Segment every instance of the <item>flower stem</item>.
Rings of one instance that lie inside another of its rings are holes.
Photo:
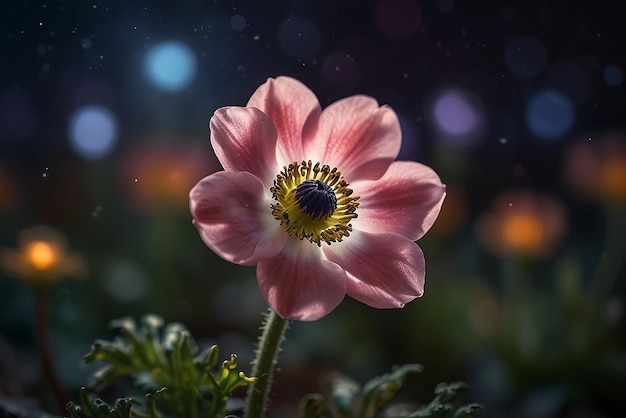
[[[262,327],[262,334],[259,340],[259,345],[253,365],[253,370],[251,375],[258,378],[257,382],[249,386],[246,400],[244,417],[249,418],[260,418],[264,416],[269,392],[271,386],[274,369],[277,361],[277,355],[280,350],[280,345],[284,339],[284,334],[288,326],[289,321],[281,317],[274,311],[270,310]]]
[[[50,353],[49,338],[49,325],[48,321],[49,309],[49,294],[45,291],[39,290],[35,292],[35,330],[36,334],[37,350],[39,354],[44,376],[49,386],[52,391],[60,409],[63,413],[66,404],[69,400],[59,380],[54,368]]]

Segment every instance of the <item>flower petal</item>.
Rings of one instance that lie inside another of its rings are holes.
[[[397,157],[401,144],[401,133],[399,121],[394,111],[388,106],[379,107],[378,103],[373,98],[365,96],[353,96],[338,101],[325,108],[320,118],[317,134],[305,143],[306,153],[316,157],[315,160],[339,169],[349,182],[359,179],[376,179],[383,175],[389,165]]]
[[[346,290],[346,274],[340,266],[327,260],[318,247],[306,241],[302,241],[292,238],[285,246],[282,252],[273,258],[260,261],[257,267],[257,276],[261,292],[267,303],[280,315],[288,319],[308,321],[316,320],[328,314],[343,300]]]
[[[348,281],[347,294],[357,300],[375,308],[398,308],[403,307],[405,303],[422,296],[424,290],[425,268],[424,256],[420,248],[412,241],[398,234],[373,234],[362,231],[353,231],[353,234],[339,245],[332,245],[323,249],[329,260],[339,264],[348,274]]]
[[[193,187],[190,193],[190,209],[194,219],[194,223],[207,246],[227,261],[243,265],[255,265],[259,260],[275,256],[281,249],[285,234],[279,224],[272,217],[269,208],[269,203],[264,200],[264,186],[258,178],[247,172],[220,171],[206,177]]]
[[[392,164],[382,178],[374,181],[360,181],[349,184],[356,195],[361,195],[357,212],[359,217],[353,220],[353,228],[374,232],[385,232],[398,233],[414,241],[420,238],[428,231],[435,221],[439,213],[445,197],[445,187],[436,173],[429,167],[413,161],[392,162]]]
[[[280,166],[285,165],[295,161],[300,162],[303,158],[302,138],[307,124],[315,125],[321,112],[319,101],[313,92],[299,81],[289,77],[282,76],[275,79],[270,78],[254,92],[247,104],[248,107],[254,107],[259,109],[271,119],[278,132],[276,155]]]
[[[225,170],[240,171],[246,171],[253,174],[264,182],[272,181],[276,166],[275,151],[277,134],[276,129],[269,118],[262,112],[256,108],[233,107],[219,108],[210,120],[211,142],[215,153]]]

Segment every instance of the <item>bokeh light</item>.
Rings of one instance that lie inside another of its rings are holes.
[[[281,24],[278,33],[278,40],[280,45],[284,52],[294,57],[304,59],[311,59],[315,57],[319,50],[321,45],[321,32],[317,25],[313,22],[307,19],[292,17],[284,20]]]
[[[243,15],[237,14],[232,16],[230,20],[230,24],[233,30],[239,31],[243,31],[245,28],[247,24],[247,20]]]
[[[164,91],[171,92],[179,92],[188,86],[191,82],[196,74],[197,66],[196,58],[192,50],[186,44],[176,41],[166,41],[155,45],[148,51],[145,57],[144,65],[145,71],[150,81],[158,88]]]
[[[433,121],[438,132],[442,140],[458,148],[467,148],[477,144],[484,132],[485,119],[484,106],[481,100],[474,94],[466,91],[455,89],[451,89],[445,91],[438,95],[434,102],[432,110]]]
[[[494,199],[490,210],[482,214],[476,221],[476,230],[479,241],[490,251],[497,255],[504,256],[519,256],[540,259],[546,258],[554,254],[566,232],[566,215],[565,210],[559,200],[549,194],[528,190],[513,190],[501,194]]]
[[[29,261],[36,269],[40,270],[44,270],[48,268],[53,264],[56,257],[55,251],[53,246],[44,241],[33,241],[27,245],[26,250],[27,256]]]
[[[37,225],[19,232],[17,249],[0,249],[0,266],[9,274],[21,279],[30,284],[38,286],[49,286],[69,277],[80,277],[84,271],[83,261],[79,255],[68,252],[66,239],[63,233],[46,225]]]
[[[113,149],[117,140],[118,128],[116,118],[110,110],[102,106],[96,105],[90,105],[78,109],[71,118],[69,126],[70,143],[75,152],[84,158],[94,160],[106,157]]]
[[[202,178],[219,169],[219,165],[208,144],[179,140],[152,139],[152,140],[139,143],[127,150],[120,160],[119,169],[119,177],[123,194],[124,203],[132,210],[143,213],[156,211],[173,210],[188,211],[188,191]]]
[[[623,72],[618,66],[614,65],[608,65],[603,71],[603,76],[604,80],[608,85],[613,86],[618,86],[622,84],[623,80]]]
[[[535,37],[529,35],[525,35],[514,39],[506,47],[504,53],[504,60],[507,67],[512,73],[521,78],[531,78],[536,76],[543,71],[547,63],[547,53],[546,48],[542,41]]]
[[[560,92],[554,89],[546,89],[536,93],[531,97],[526,106],[525,117],[526,123],[531,132],[542,139],[551,140],[555,140],[564,136],[573,126],[575,119],[575,110],[571,100],[566,96]]]

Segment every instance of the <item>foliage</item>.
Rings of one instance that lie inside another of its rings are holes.
[[[300,418],[359,418],[384,416],[390,418],[471,417],[473,413],[479,406],[475,404],[469,404],[456,409],[452,403],[458,392],[465,388],[464,383],[439,384],[435,390],[435,398],[427,405],[415,407],[406,405],[389,405],[402,387],[407,376],[411,373],[417,373],[422,370],[422,366],[417,364],[410,364],[394,368],[392,372],[375,378],[366,383],[362,388],[356,383],[345,378],[336,378],[331,383],[331,406],[321,394],[315,394],[307,396],[300,405]]]
[[[217,345],[201,352],[187,329],[181,323],[174,323],[164,326],[161,318],[155,315],[145,315],[139,328],[132,318],[122,318],[112,322],[111,326],[120,332],[112,341],[97,340],[84,358],[88,362],[100,361],[106,363],[94,375],[89,388],[81,388],[79,405],[71,401],[66,408],[67,418],[164,418],[223,417],[227,415],[227,402],[236,388],[254,383],[258,380],[235,371],[237,367],[237,358],[233,353],[216,372],[219,353]],[[463,383],[441,384],[436,387],[434,399],[428,405],[412,406],[391,403],[401,389],[408,375],[422,371],[422,365],[410,364],[394,368],[392,372],[372,379],[362,387],[353,381],[343,377],[331,380],[331,398],[329,402],[320,394],[309,395],[301,402],[299,414],[300,418],[359,418],[384,416],[389,418],[470,417],[479,405],[470,404],[457,408],[453,403],[458,393],[466,387]],[[93,393],[102,389],[117,378],[131,377],[135,386],[147,392],[144,398],[130,396],[116,399],[112,406]]]
[[[71,401],[66,408],[70,418],[121,418],[142,417],[149,418],[184,417],[222,417],[226,415],[226,404],[235,389],[255,382],[256,378],[245,376],[243,372],[236,372],[237,358],[234,354],[224,361],[217,373],[213,372],[218,362],[219,348],[215,345],[201,352],[187,329],[181,323],[171,323],[163,328],[163,320],[155,315],[145,315],[139,328],[132,318],[122,318],[112,322],[111,326],[121,333],[111,341],[97,340],[84,358],[86,362],[100,361],[107,363],[94,374],[94,379],[89,388],[95,391],[101,389],[113,380],[124,376],[133,378],[135,385],[147,391],[144,403],[133,397],[118,398],[112,407],[98,397],[92,400],[87,389],[83,388],[80,394],[80,407]]]

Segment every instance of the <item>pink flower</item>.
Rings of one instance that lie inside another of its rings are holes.
[[[258,283],[264,299],[278,314],[288,319],[317,320],[332,311],[347,295],[375,308],[398,308],[423,294],[425,270],[423,253],[415,242],[427,232],[439,213],[445,194],[445,187],[432,169],[414,161],[394,161],[401,147],[401,132],[397,116],[389,106],[381,106],[370,96],[354,96],[337,101],[322,111],[317,97],[304,85],[291,77],[270,79],[256,90],[245,107],[226,107],[217,110],[210,121],[211,143],[219,160],[225,169],[202,179],[190,192],[190,206],[195,224],[205,244],[224,259],[240,265],[256,265]]]

